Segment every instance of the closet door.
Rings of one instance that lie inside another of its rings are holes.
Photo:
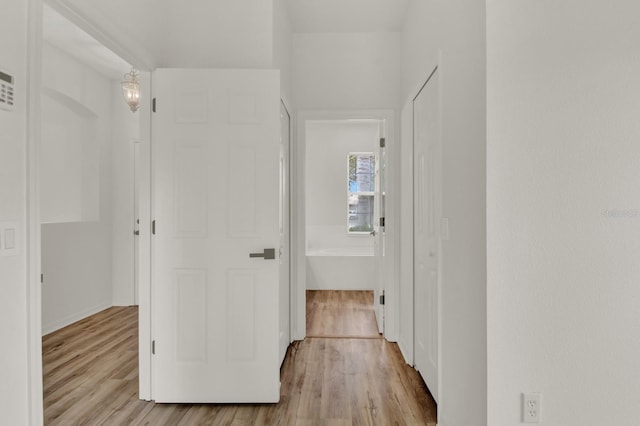
[[[414,121],[414,313],[414,355],[416,369],[420,372],[436,402],[439,395],[438,383],[439,309],[439,279],[441,246],[439,227],[441,215],[441,142],[440,133],[438,72],[437,67],[425,85],[413,101]]]

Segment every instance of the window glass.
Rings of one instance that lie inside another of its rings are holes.
[[[373,230],[374,216],[375,164],[375,157],[373,153],[350,153],[348,159],[348,233],[369,233]]]

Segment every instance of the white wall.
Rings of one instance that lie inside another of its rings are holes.
[[[44,86],[41,98],[42,106],[42,134],[40,148],[41,165],[40,170],[40,216],[43,223],[54,223],[97,220],[99,213],[99,177],[98,173],[99,149],[97,134],[98,126],[97,115],[82,103],[59,91]],[[45,52],[53,50],[48,48]]]
[[[367,256],[339,255],[332,256],[328,255],[319,255],[317,256],[307,256],[306,279],[306,288],[310,290],[375,290],[377,283],[376,258],[371,255]]]
[[[25,179],[26,167],[25,163],[27,94],[27,2],[20,0],[3,0],[3,16],[8,17],[0,27],[0,69],[8,71],[14,75],[16,91],[16,109],[12,112],[0,111],[0,203],[0,222],[6,221],[17,222],[19,229],[17,240],[19,251],[15,256],[0,256],[0,286],[2,293],[0,299],[0,338],[2,342],[2,349],[0,353],[0,409],[3,424],[28,425],[28,361],[29,357],[27,337],[27,291],[25,241],[25,204],[26,200]]]
[[[262,0],[191,0],[186,8],[184,3],[167,0],[142,0],[134,2],[123,0],[113,0],[108,3],[98,0],[56,0],[82,17],[84,27],[97,29],[109,37],[96,37],[102,42],[106,42],[107,47],[114,43],[122,47],[118,51],[124,50],[124,59],[142,69],[153,69],[157,67],[212,68],[268,68],[272,66],[273,46],[273,2]]]
[[[280,86],[282,95],[281,95],[287,104],[288,108],[292,108],[292,61],[292,44],[293,36],[288,8],[285,0],[273,0],[273,17],[274,21],[273,28],[273,67],[280,70],[281,82]]]
[[[102,92],[86,89],[100,86],[104,79],[93,70],[85,66],[81,66],[67,54],[45,42],[42,53],[43,74],[42,83],[42,133],[40,145],[40,216],[43,223],[57,222],[90,221],[99,219],[99,201],[98,192],[99,186],[100,118],[97,113],[103,109]]]
[[[521,392],[542,392],[542,417],[545,425],[637,425],[640,402],[640,285],[640,143],[640,67],[638,43],[640,7],[636,1],[624,0],[609,4],[589,0],[580,2],[520,1],[492,0],[487,3],[488,185],[488,296],[489,424],[499,426],[519,423]]]
[[[97,146],[98,215],[90,220],[43,224],[41,231],[42,268],[45,278],[42,288],[42,323],[43,333],[47,333],[110,306],[112,301],[111,211],[112,143],[111,139],[112,119],[112,96],[113,88],[111,82],[94,70],[78,62],[51,45],[43,44],[43,86],[71,99],[83,108],[92,112],[93,139],[85,142]],[[43,157],[43,169],[47,171],[46,163],[58,160],[64,162],[66,158]],[[43,144],[62,142],[48,139],[59,135],[42,134]],[[46,108],[55,105],[45,102],[42,106],[42,116],[47,117],[49,113]],[[77,119],[62,124],[61,128],[77,125]],[[73,118],[73,114],[62,115],[58,114],[57,119]],[[65,192],[66,186],[50,189]],[[52,194],[40,193],[43,198]]]
[[[306,121],[306,174],[305,178],[306,212],[306,250],[354,247],[373,247],[373,236],[349,235],[347,231],[347,157],[350,152],[376,152],[380,133],[378,122],[326,121]]]
[[[293,91],[296,108],[300,110],[321,109],[355,109],[398,108],[400,83],[400,33],[366,33],[308,34],[293,35]]]
[[[450,239],[442,243],[441,348],[441,386],[438,423],[447,426],[481,425],[486,423],[486,248],[485,151],[485,3],[471,0],[451,0],[446,2],[411,0],[407,12],[402,45],[403,99],[412,99],[437,64],[439,68],[441,105],[443,160],[443,217],[449,219]],[[412,207],[404,199],[403,209]],[[408,157],[405,149],[403,156],[406,162]]]
[[[166,1],[161,7],[154,3],[153,8],[164,9],[166,13],[166,26],[161,35],[164,45],[154,44],[154,54],[159,58],[158,65],[164,67],[238,68],[269,68],[273,58],[273,2],[261,0],[199,0],[189,2],[189,8],[182,2]],[[131,7],[129,2],[125,7]]]

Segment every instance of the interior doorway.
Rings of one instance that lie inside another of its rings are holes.
[[[113,305],[137,305],[136,276],[137,246],[134,236],[135,215],[138,207],[135,173],[141,173],[140,161],[140,113],[133,114],[121,100],[119,84],[131,66],[49,5],[43,4],[42,9],[42,75],[40,156],[38,160],[41,235],[40,240],[43,278],[42,295],[42,328],[45,333],[62,327]]]
[[[38,106],[33,125],[39,135],[31,141],[41,156],[28,158],[35,173],[29,176],[34,189],[30,201],[35,208],[32,226],[40,227],[32,247],[41,261],[37,267],[41,272],[41,292],[37,298],[38,320],[32,331],[39,338],[61,329],[113,306],[130,306],[139,304],[139,290],[148,278],[149,251],[148,222],[148,188],[149,178],[147,133],[144,124],[148,118],[149,105],[143,96],[140,110],[133,114],[121,98],[120,82],[131,65],[75,24],[67,9],[58,10],[58,3],[35,2],[38,18],[32,17],[42,29],[42,38],[34,38],[31,48],[38,57],[34,66],[34,88],[43,88],[30,97],[30,102]],[[37,388],[44,386],[45,400],[52,381],[34,376],[32,380],[40,382]],[[141,72],[143,93],[149,91],[148,74]],[[42,407],[42,391],[31,398],[34,405]],[[42,351],[33,355],[42,364]],[[34,419],[39,417],[41,408],[33,411]]]
[[[389,198],[387,148],[393,135],[393,114],[387,111],[302,113],[298,122],[296,207],[297,211],[296,241],[298,249],[294,275],[298,284],[296,306],[299,318],[306,318],[310,306],[306,297],[314,296],[316,305],[325,303],[318,300],[348,300],[335,295],[343,291],[362,291],[370,293],[378,332],[388,337],[393,335],[394,327],[388,328],[385,319],[384,293],[388,290],[388,274],[393,274],[393,250],[387,250],[389,229],[386,225]],[[298,321],[296,341],[309,334],[308,321]],[[324,290],[338,292],[330,297],[318,297],[323,293],[309,293]]]

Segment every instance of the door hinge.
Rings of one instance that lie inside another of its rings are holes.
[[[383,291],[379,298],[380,304],[381,305],[385,305],[385,296],[384,291]]]
[[[156,222],[154,219],[152,222],[152,234],[155,235],[156,233]]]
[[[44,283],[44,275],[42,272],[40,275],[40,282],[43,283]]]
[[[385,148],[386,143],[386,139],[384,138],[380,138],[380,148]]]
[[[152,354],[155,355],[155,340],[152,340],[151,349]]]
[[[156,100],[155,96],[152,100],[152,110],[155,114],[156,110]]]
[[[379,226],[384,227],[385,225],[385,217],[380,217],[379,222]]]

